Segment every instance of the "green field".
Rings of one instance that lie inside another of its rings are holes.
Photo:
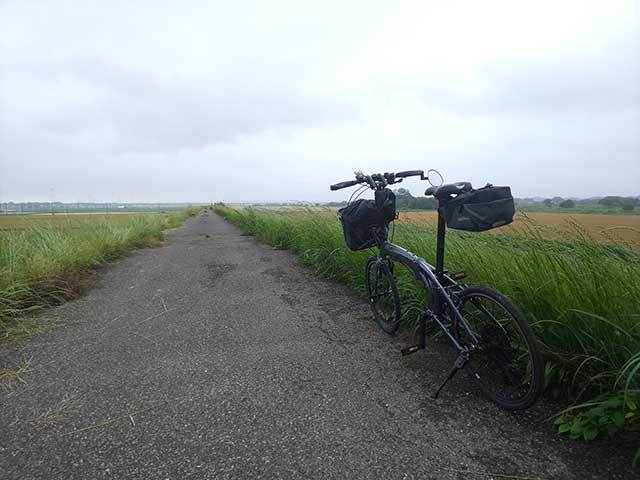
[[[640,254],[620,247],[601,245],[587,239],[563,242],[523,236],[448,231],[446,264],[452,271],[463,270],[469,274],[469,283],[486,284],[507,294],[524,312],[542,343],[546,362],[547,395],[572,403],[592,402],[590,406],[569,411],[558,422],[560,429],[575,438],[604,438],[618,434],[635,436],[640,427],[638,412],[640,383]],[[216,212],[241,228],[243,232],[276,247],[290,250],[301,257],[304,262],[325,277],[345,284],[364,295],[363,270],[369,251],[351,252],[345,246],[339,221],[322,211],[281,211],[261,209],[239,209],[217,206]],[[399,224],[396,228],[394,241],[434,263],[435,233],[433,228]],[[424,303],[422,292],[406,273],[399,275],[399,286],[404,311],[403,321],[408,329],[413,328]]]
[[[193,214],[198,210],[194,208],[168,214],[106,215],[0,216],[0,340],[31,333],[35,324],[29,317],[29,313],[57,304],[78,295],[87,285],[86,272],[128,250],[160,244],[163,230],[180,225],[186,216]]]
[[[640,215],[640,209],[626,210],[619,208],[610,208],[595,206],[579,206],[572,208],[564,208],[556,207],[550,208],[537,206],[537,207],[532,206],[530,207],[522,207],[518,208],[519,211],[528,212],[541,212],[554,213],[577,214],[587,214],[610,215]]]

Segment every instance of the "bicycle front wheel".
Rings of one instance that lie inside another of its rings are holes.
[[[395,282],[389,265],[381,257],[370,257],[367,263],[365,278],[368,298],[375,320],[384,331],[390,334],[396,333],[400,325],[400,318],[401,314],[399,297]]]
[[[459,309],[467,325],[476,336],[478,340],[473,340],[462,324],[458,325],[457,333],[459,341],[468,347],[475,346],[475,350],[472,354],[465,368],[473,380],[477,382],[485,395],[502,407],[508,410],[519,410],[528,408],[535,403],[542,393],[544,385],[544,367],[537,340],[523,315],[513,303],[500,293],[487,287],[472,286],[465,289],[460,296]]]

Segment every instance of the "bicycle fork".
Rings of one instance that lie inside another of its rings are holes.
[[[407,356],[425,349],[426,337],[426,324],[427,320],[435,321],[448,335],[454,342],[460,353],[456,359],[452,368],[446,377],[436,390],[432,396],[432,398],[437,399],[440,392],[445,386],[455,375],[458,371],[465,367],[469,359],[469,351],[456,342],[451,336],[443,324],[436,317],[431,310],[426,310],[421,317],[419,323],[419,335],[418,344],[401,349],[402,356]]]

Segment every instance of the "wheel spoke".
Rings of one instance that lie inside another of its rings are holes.
[[[471,332],[478,337],[477,343],[468,332],[458,331],[459,340],[473,350],[468,366],[473,378],[479,383],[483,391],[495,401],[504,406],[518,405],[522,398],[536,398],[530,393],[534,387],[534,380],[539,382],[540,374],[533,371],[534,367],[531,346],[527,340],[518,321],[510,311],[502,304],[505,300],[498,300],[489,294],[484,294],[488,289],[474,287],[482,292],[464,293],[461,300],[460,311]],[[536,392],[540,391],[540,386],[536,384]]]
[[[393,333],[397,330],[399,323],[399,308],[397,292],[387,265],[377,260],[370,260],[367,269],[367,282],[369,302],[376,320],[383,329],[389,333]]]

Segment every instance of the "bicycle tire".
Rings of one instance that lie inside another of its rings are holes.
[[[509,299],[494,289],[482,286],[468,286],[459,296],[459,310],[465,320],[481,338],[481,344],[484,350],[479,353],[473,353],[465,368],[468,374],[480,387],[485,396],[506,410],[522,410],[530,407],[538,400],[544,390],[544,364],[537,340],[523,314]],[[513,383],[514,377],[522,376],[521,385],[516,385],[515,390],[523,390],[515,397],[509,397],[495,389],[501,376],[506,384]],[[511,317],[516,328],[507,324],[507,319],[502,316],[500,322],[492,311],[488,313],[487,305],[488,301],[500,307]],[[463,328],[459,326],[455,331],[458,341],[464,344],[469,334],[462,333]],[[468,305],[473,305],[477,314],[471,319],[470,312],[465,310]],[[506,327],[521,335],[519,339],[513,339]],[[479,325],[478,318],[486,319],[487,325]],[[525,346],[528,358],[522,355]]]
[[[391,335],[396,333],[400,327],[401,309],[399,295],[391,270],[384,260],[377,256],[368,258],[365,273],[365,280],[367,291],[368,300],[372,310],[374,318],[382,330]],[[379,293],[380,289],[384,289],[384,293]]]

